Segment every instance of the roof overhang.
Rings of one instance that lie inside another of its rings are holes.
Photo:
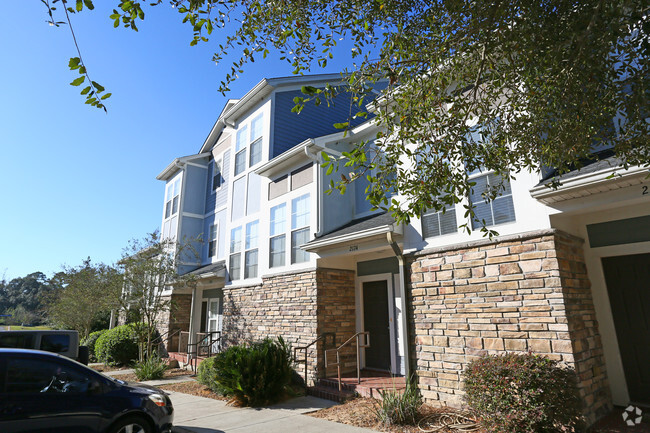
[[[386,234],[390,232],[400,236],[403,235],[403,225],[395,223],[380,226],[369,229],[320,240],[318,239],[312,241],[299,247],[302,249],[309,252],[317,252],[323,249],[330,248],[360,241],[367,241],[379,238],[385,238]]]
[[[286,151],[254,170],[256,174],[265,177],[270,178],[285,171],[306,158],[311,158],[310,152],[322,150],[320,147],[315,148],[316,147],[313,139],[308,139]]]
[[[531,196],[541,202],[548,205],[555,203],[589,196],[630,186],[640,184],[647,180],[650,173],[648,167],[633,166],[626,169],[621,166],[614,166],[595,172],[576,176],[569,179],[563,180],[561,185],[555,189],[548,185],[540,185],[536,186],[530,190]]]
[[[186,163],[191,162],[198,159],[205,158],[210,156],[209,152],[182,157],[174,159],[161,173],[156,176],[156,179],[166,181],[170,179],[175,173],[183,168]]]

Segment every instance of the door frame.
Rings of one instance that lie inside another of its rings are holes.
[[[356,315],[356,332],[363,332],[364,330],[363,283],[370,282],[386,281],[387,285],[388,309],[390,357],[390,372],[394,374],[400,374],[397,370],[398,363],[397,360],[397,346],[396,348],[397,324],[395,318],[395,302],[393,286],[393,273],[378,274],[356,277],[355,303]],[[361,351],[360,358],[361,368],[365,368],[365,349]]]
[[[210,320],[217,320],[217,327],[216,331],[221,331],[222,327],[222,313],[217,313],[216,319],[210,317],[211,305],[213,302],[217,302],[217,311],[221,310],[221,299],[218,297],[214,298],[207,298],[206,321],[205,326],[206,332],[210,332]],[[213,350],[217,350],[217,348],[213,348]],[[220,343],[216,343],[217,345]]]

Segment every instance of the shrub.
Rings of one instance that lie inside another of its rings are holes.
[[[222,389],[224,394],[233,397],[242,405],[257,406],[274,402],[283,396],[283,392],[290,383],[292,376],[292,360],[290,346],[279,336],[277,340],[268,339],[245,346],[233,346],[215,356],[213,361],[217,385]],[[210,367],[205,367],[207,377]]]
[[[137,337],[132,325],[121,325],[106,332],[97,339],[95,346],[95,353],[98,360],[108,365],[125,365],[130,363],[134,360],[138,358],[138,348]]]
[[[197,381],[201,384],[207,387],[214,392],[220,395],[226,395],[227,393],[225,389],[220,385],[217,379],[217,372],[215,366],[216,357],[212,357],[204,360],[199,364],[197,371]]]
[[[504,355],[487,355],[470,362],[463,374],[467,403],[477,414],[483,427],[490,432],[537,433],[579,430],[582,426],[581,419],[581,400],[578,394],[576,382],[576,375],[573,369],[560,367],[558,363],[538,355],[509,353]]]
[[[82,341],[81,345],[84,345],[88,347],[90,361],[97,361],[97,359],[95,351],[96,343],[99,337],[109,330],[104,328],[104,330],[96,331],[89,334],[89,336]]]
[[[417,387],[412,385],[410,379],[406,384],[406,388],[401,392],[400,390],[390,389],[384,391],[380,391],[382,398],[376,409],[376,413],[382,424],[389,426],[394,425],[415,425],[419,409],[422,405],[422,398]]]
[[[134,372],[139,381],[147,380],[151,380],[162,379],[166,370],[168,369],[168,364],[157,355],[153,355],[144,361],[137,363],[134,369]]]

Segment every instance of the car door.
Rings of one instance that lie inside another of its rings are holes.
[[[101,402],[101,394],[91,392],[97,385],[97,381],[89,374],[77,368],[74,364],[63,359],[16,354],[4,357],[2,363],[4,384],[0,398],[0,432],[9,433],[51,432],[62,433],[71,431],[86,433],[97,432],[102,415]]]

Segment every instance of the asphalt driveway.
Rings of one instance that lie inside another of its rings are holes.
[[[229,406],[222,401],[174,392],[168,391],[175,409],[174,424],[174,433],[226,433],[231,432],[244,433],[248,432],[281,433],[366,433],[375,431],[350,426],[304,415],[306,413],[334,405],[333,402],[309,396],[297,398],[277,405],[264,408],[240,408]]]

